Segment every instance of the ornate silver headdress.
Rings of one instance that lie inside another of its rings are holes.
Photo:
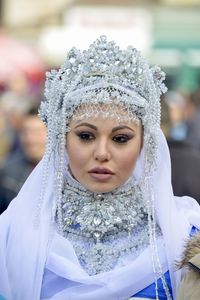
[[[82,111],[82,117],[98,114],[101,109],[99,105],[103,103],[112,105],[114,103],[125,110],[127,119],[140,119],[143,125],[145,133],[145,140],[148,136],[148,141],[143,143],[150,149],[146,152],[152,152],[151,158],[148,156],[148,170],[153,164],[153,159],[155,156],[156,140],[155,133],[160,124],[160,97],[161,93],[165,92],[166,88],[163,82],[165,75],[158,66],[151,68],[141,55],[139,51],[130,46],[125,50],[121,50],[113,41],[108,42],[105,36],[102,36],[90,45],[88,50],[81,52],[74,47],[70,50],[64,63],[58,71],[53,70],[47,74],[45,90],[45,94],[47,101],[41,102],[40,114],[41,118],[47,125],[53,144],[57,143],[60,136],[66,133],[69,129],[68,125],[76,110],[80,105],[89,104],[92,106]],[[112,109],[110,109],[108,115],[111,116]],[[122,116],[116,116],[120,119]],[[118,115],[115,112],[114,116]]]
[[[150,122],[153,126],[159,125],[160,119],[160,109],[159,100],[161,93],[166,91],[166,86],[162,83],[166,75],[161,71],[159,67],[149,68],[148,64],[137,50],[130,46],[125,50],[121,50],[113,41],[108,42],[105,36],[102,36],[89,46],[89,50],[81,52],[74,47],[70,50],[64,63],[58,71],[53,70],[47,74],[45,93],[47,100],[41,104],[40,114],[42,119],[50,126],[54,123],[54,129],[59,131],[60,123],[60,112],[62,107],[65,106],[66,125],[73,115],[76,108],[82,104],[87,103],[91,104],[91,99],[93,104],[102,103],[109,103],[115,97],[115,103],[121,106],[124,104],[133,110],[138,114],[144,125]]]
[[[142,184],[144,185],[148,210],[150,241],[154,253],[153,264],[156,278],[161,277],[167,294],[168,292],[155,246],[156,242],[155,231],[154,202],[151,187],[151,178],[152,172],[155,166],[157,142],[157,130],[160,125],[160,95],[167,90],[163,82],[165,78],[165,74],[157,67],[150,68],[149,65],[141,55],[139,51],[130,46],[125,50],[121,50],[113,41],[108,42],[105,36],[102,36],[90,45],[88,50],[81,52],[74,47],[70,50],[64,63],[58,71],[53,70],[47,74],[45,90],[46,101],[41,103],[40,112],[40,116],[47,126],[48,132],[48,137],[45,158],[47,163],[43,174],[48,174],[48,161],[53,151],[57,150],[56,175],[56,204],[58,215],[58,223],[62,232],[62,221],[61,204],[65,170],[65,138],[66,132],[70,130],[69,125],[71,118],[81,118],[99,115],[99,113],[105,117],[114,117],[120,120],[139,121],[142,123],[144,131],[144,169],[142,179]],[[113,110],[113,104],[122,109],[126,113],[119,116],[116,110]],[[41,207],[44,190],[41,193],[41,200],[39,205]],[[112,109],[103,110],[104,104]],[[48,177],[44,176],[43,187]],[[82,109],[79,111],[80,105]]]

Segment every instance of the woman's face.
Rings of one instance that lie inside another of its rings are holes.
[[[121,123],[115,119],[103,119],[101,116],[93,118],[88,118],[81,121],[72,120],[69,125],[70,125],[71,130],[67,135],[67,141],[66,146],[69,159],[69,164],[73,177],[85,187],[91,191],[101,193],[109,192],[119,187],[124,184],[132,173],[141,150],[143,141],[141,124],[137,124],[134,122]]]

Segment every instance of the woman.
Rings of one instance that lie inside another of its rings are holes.
[[[136,49],[129,47],[125,50],[121,50],[113,42],[109,42],[103,35],[91,45],[87,51],[80,52],[75,47],[69,52],[66,60],[59,71],[52,71],[48,76],[45,89],[46,101],[41,104],[40,116],[47,125],[48,137],[45,156],[27,180],[19,194],[0,219],[1,237],[0,254],[0,263],[2,278],[0,284],[0,293],[7,299],[23,300],[32,299],[119,300],[132,298],[159,299],[170,299],[175,298],[181,275],[180,271],[174,271],[174,261],[179,258],[184,240],[189,236],[192,226],[200,227],[200,208],[194,200],[186,198],[180,200],[174,198],[171,186],[170,161],[166,141],[159,127],[160,115],[159,95],[166,90],[163,84],[164,75],[159,68],[151,68]]]

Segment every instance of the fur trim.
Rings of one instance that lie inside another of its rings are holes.
[[[188,240],[186,241],[185,248],[183,252],[181,261],[177,264],[179,269],[180,268],[181,268],[187,265],[188,265],[189,260],[196,255],[200,253],[200,232],[196,234]]]

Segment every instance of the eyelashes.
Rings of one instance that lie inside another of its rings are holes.
[[[117,134],[112,137],[112,141],[116,143],[117,144],[125,144],[135,136],[128,134]],[[86,143],[94,141],[96,138],[96,137],[93,133],[89,132],[76,132],[76,134],[80,140],[82,142]]]
[[[131,136],[124,134],[119,134],[115,136],[112,138],[113,141],[119,144],[124,144],[128,142],[129,140],[133,138],[133,136]]]
[[[92,133],[86,132],[78,132],[80,133],[76,133],[76,134],[82,142],[89,142],[95,139],[95,137]]]

